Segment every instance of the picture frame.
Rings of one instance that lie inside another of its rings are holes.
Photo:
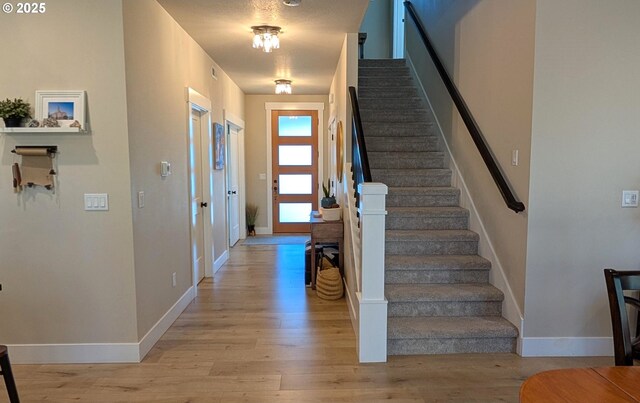
[[[224,130],[222,125],[218,123],[213,123],[213,129],[215,138],[214,159],[214,169],[219,170],[224,169],[225,159],[225,141]]]
[[[36,90],[36,114],[34,118],[41,121],[47,118],[52,118],[57,120],[60,127],[70,127],[77,120],[80,124],[82,130],[86,130],[86,117],[85,113],[86,105],[86,96],[84,90],[52,90],[48,91]]]

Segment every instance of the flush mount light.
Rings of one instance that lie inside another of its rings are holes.
[[[287,6],[294,7],[298,6],[300,5],[302,0],[283,0],[283,4]]]
[[[292,93],[291,80],[281,79],[277,80],[275,80],[276,87],[275,88],[275,93],[278,94],[290,94]]]
[[[254,35],[253,44],[253,48],[259,49],[261,48],[264,52],[269,53],[274,49],[278,49],[280,45],[278,35],[280,34],[281,28],[276,26],[261,25],[263,26],[251,26]]]

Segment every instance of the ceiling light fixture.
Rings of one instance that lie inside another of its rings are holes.
[[[302,0],[283,0],[283,4],[287,6],[294,7],[298,6],[300,5]]]
[[[280,34],[281,28],[276,26],[261,25],[263,26],[252,26],[251,28],[253,31],[254,36],[253,43],[253,48],[259,49],[261,48],[264,52],[269,53],[274,49],[278,49],[280,46],[278,35]]]
[[[290,94],[292,93],[291,80],[281,79],[277,80],[275,80],[276,85],[275,89],[275,93],[278,94]]]

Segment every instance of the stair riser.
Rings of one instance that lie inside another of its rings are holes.
[[[389,110],[377,108],[379,109],[370,108],[372,109],[362,108],[361,106],[360,110],[361,116],[367,116],[378,117],[391,118],[397,116],[427,116],[433,121],[433,116],[430,112],[415,104],[413,108]]]
[[[385,275],[385,284],[449,284],[472,283],[487,283],[489,280],[489,270],[391,270],[387,269]]]
[[[466,338],[462,339],[442,338],[431,338],[429,339],[407,339],[389,340],[387,346],[387,351],[389,355],[439,354],[475,353],[514,353],[516,348],[516,338]]]
[[[366,77],[359,77],[358,84],[358,91],[371,88],[387,88],[406,87],[414,85],[413,80],[407,76],[396,78]]]
[[[394,207],[450,207],[459,205],[459,194],[443,195],[393,195],[389,194],[386,199],[387,206]]]
[[[414,317],[421,316],[501,316],[501,301],[463,301],[427,302],[388,302],[388,316]]]
[[[367,151],[378,152],[390,151],[395,152],[400,152],[404,151],[409,152],[432,152],[439,151],[439,142],[437,138],[430,136],[427,136],[417,139],[419,141],[395,141],[392,139],[381,137],[377,138],[373,137],[366,137],[366,145]]]
[[[477,240],[461,241],[441,241],[437,240],[428,242],[422,241],[416,241],[400,240],[396,241],[387,239],[386,243],[385,252],[388,255],[468,255],[477,254]]]
[[[359,96],[359,105],[361,109],[372,109],[395,110],[405,110],[411,108],[423,108],[421,99],[416,97],[396,99],[391,100],[374,97],[367,98]]]
[[[427,216],[409,217],[394,217],[391,213],[386,220],[386,229],[391,230],[433,230],[456,229],[468,229],[468,216],[452,217],[431,217]]]
[[[388,77],[401,78],[411,78],[410,72],[407,67],[393,66],[395,67],[375,68],[369,68],[367,67],[358,69],[358,77],[366,78],[367,77],[381,77],[385,79]]]
[[[433,124],[428,122],[419,122],[415,123],[409,122],[402,123],[394,122],[381,122],[378,124],[374,124],[370,123],[363,125],[363,129],[366,142],[370,138],[380,137],[385,138],[391,141],[402,141],[397,139],[399,137],[405,137],[409,138],[414,137],[435,137],[435,128]]]
[[[372,112],[361,113],[361,118],[363,122],[372,123],[398,123],[402,124],[407,123],[429,123],[433,124],[433,122],[427,114],[419,113],[400,115],[387,114],[385,115]]]
[[[432,174],[406,176],[401,174],[392,174],[387,171],[383,170],[372,169],[372,177],[375,182],[380,182],[385,184],[388,186],[394,186],[398,187],[403,186],[418,186],[431,187],[435,186],[439,187],[444,186],[449,186],[451,182],[451,173],[445,174]]]
[[[358,95],[367,98],[379,98],[402,99],[406,97],[417,97],[418,95],[417,90],[413,87],[378,87],[374,88],[372,87],[368,87],[360,90]]]
[[[406,63],[404,59],[360,59],[358,62],[359,67],[406,67]]]
[[[375,169],[383,169],[387,168],[392,169],[418,169],[422,168],[427,169],[432,168],[441,169],[445,168],[444,156],[423,158],[405,158],[398,156],[381,156],[369,154],[369,158],[370,168]]]

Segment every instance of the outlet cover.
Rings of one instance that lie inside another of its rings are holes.
[[[636,190],[623,190],[622,195],[622,207],[638,207],[638,202],[639,194],[640,192]]]

